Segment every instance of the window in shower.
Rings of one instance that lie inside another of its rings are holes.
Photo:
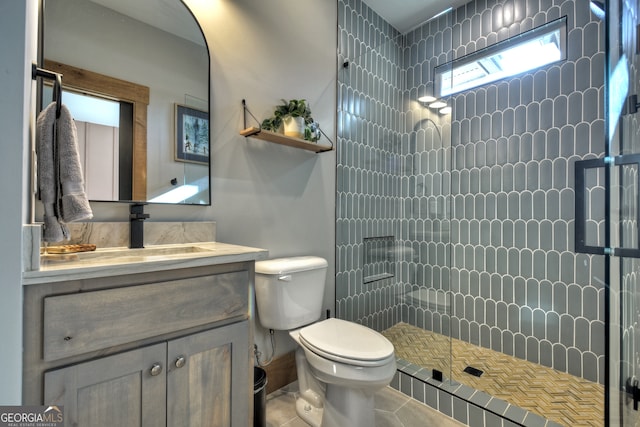
[[[395,273],[396,250],[394,242],[395,240],[393,236],[378,237],[364,238],[364,282],[367,283],[389,278],[394,277]]]
[[[440,98],[475,88],[486,84],[517,75],[566,59],[566,38],[567,18],[563,17],[529,31],[502,41],[470,54],[441,65],[435,68],[435,75],[436,97]]]

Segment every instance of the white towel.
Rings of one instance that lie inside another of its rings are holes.
[[[84,190],[84,181],[79,157],[76,127],[70,112],[66,106],[61,106],[60,117],[56,120],[56,105],[54,101],[42,111],[38,117],[36,129],[36,147],[38,158],[38,188],[40,192],[40,197],[44,205],[44,230],[43,241],[48,242],[58,242],[69,238],[69,231],[64,223],[91,219],[93,215]]]

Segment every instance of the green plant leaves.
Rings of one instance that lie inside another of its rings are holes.
[[[308,140],[314,142],[319,139],[319,124],[315,121],[311,115],[311,111],[305,99],[293,99],[288,101],[282,98],[282,104],[276,106],[272,117],[264,120],[261,125],[262,129],[270,131],[277,132],[281,125],[283,118],[288,116],[297,117],[303,117],[306,125],[304,136],[305,140]]]

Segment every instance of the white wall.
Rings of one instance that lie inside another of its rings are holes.
[[[0,43],[0,104],[0,145],[4,153],[0,157],[0,181],[2,185],[2,201],[0,205],[0,271],[2,275],[0,281],[0,367],[0,405],[15,405],[21,402],[22,333],[21,240],[22,224],[28,221],[29,203],[29,127],[31,99],[31,64],[35,58],[35,31],[37,20],[36,1],[1,1],[0,6],[0,40],[13,41],[12,43]]]
[[[334,312],[335,151],[318,154],[240,136],[238,132],[243,126],[241,99],[246,99],[251,112],[260,120],[269,116],[281,99],[304,98],[310,102],[313,116],[335,142],[336,29],[337,15],[336,2],[305,0],[271,0],[267,2],[251,0],[187,0],[204,28],[211,52],[212,84],[212,197],[211,218],[217,221],[218,240],[269,249],[271,257],[313,254],[328,259],[329,266],[324,306]],[[277,336],[277,355],[294,348],[288,335],[280,332]],[[257,325],[257,341],[262,352],[269,355],[270,347],[265,345],[261,328]],[[257,125],[250,118],[248,125]]]

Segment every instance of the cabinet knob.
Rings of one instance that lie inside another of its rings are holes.
[[[162,371],[162,367],[160,363],[154,363],[151,368],[150,370],[150,374],[153,376],[155,376],[159,375]]]
[[[176,359],[175,364],[176,368],[181,368],[186,364],[186,360],[184,356],[180,356]]]

